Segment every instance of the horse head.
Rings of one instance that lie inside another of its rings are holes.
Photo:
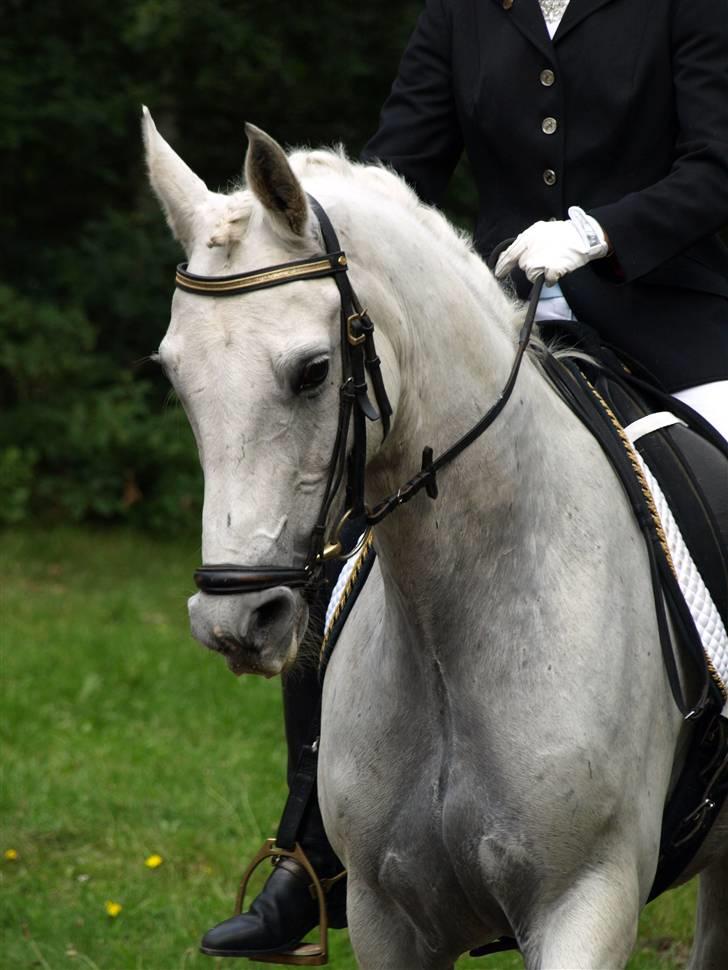
[[[179,288],[179,273],[169,327],[157,355],[187,414],[196,439],[205,482],[202,549],[205,564],[245,563],[247,567],[303,566],[310,554],[311,535],[324,498],[339,418],[341,298],[332,279],[310,277],[272,288],[264,285],[213,300],[204,290]],[[249,144],[245,162],[245,187],[226,195],[210,191],[162,138],[145,108],[143,127],[150,180],[172,231],[186,252],[185,280],[218,280],[308,260],[327,251],[308,198],[283,149],[263,131],[247,125]],[[307,626],[308,608],[303,591],[284,584],[220,597],[200,591],[188,601],[192,633],[203,644],[225,655],[231,671],[275,676],[294,661]],[[386,340],[379,349],[391,373],[394,356]],[[341,497],[333,497],[330,528],[341,509]],[[307,165],[317,192],[316,163]],[[335,153],[317,153],[324,158],[335,164]]]

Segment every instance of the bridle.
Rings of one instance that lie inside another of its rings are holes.
[[[367,444],[367,421],[381,421],[383,441],[388,435],[392,410],[385,388],[374,341],[374,325],[353,290],[348,277],[348,261],[324,208],[309,194],[308,201],[317,217],[326,253],[241,274],[211,277],[189,273],[184,262],[177,267],[175,286],[187,292],[216,298],[239,295],[296,281],[333,277],[340,295],[340,337],[342,380],[339,390],[339,414],[326,486],[316,523],[312,529],[306,561],[302,567],[273,565],[203,564],[193,574],[198,589],[209,595],[229,595],[260,591],[279,586],[301,589],[310,596],[317,588],[325,560],[347,557],[339,537],[348,520],[358,520],[372,527],[411,499],[423,488],[432,500],[438,496],[436,473],[453,460],[491,425],[510,397],[530,335],[543,279],[539,279],[533,288],[511,371],[501,394],[480,421],[435,460],[432,448],[424,447],[420,471],[371,511],[364,503]],[[326,543],[327,520],[345,477],[346,508],[333,533],[333,542]],[[377,406],[370,401],[367,376],[370,380]],[[508,242],[504,242],[491,257],[491,261]],[[351,430],[351,450],[347,447]]]
[[[177,268],[176,286],[188,292],[213,297],[239,295],[296,281],[333,277],[340,295],[340,336],[342,380],[339,390],[339,414],[325,490],[319,513],[311,534],[306,562],[301,568],[266,565],[250,566],[226,563],[200,566],[193,575],[198,588],[206,594],[223,595],[259,591],[281,585],[311,591],[315,589],[324,561],[342,556],[343,551],[339,536],[345,520],[365,514],[364,496],[367,443],[367,421],[381,420],[383,441],[388,435],[392,410],[384,384],[374,341],[374,325],[355,294],[348,277],[348,261],[326,212],[315,198],[307,196],[317,218],[326,252],[307,259],[294,261],[243,274],[208,278],[189,273],[183,263]],[[348,507],[335,531],[333,543],[325,543],[327,520],[345,475]],[[367,375],[370,379],[376,402],[376,408],[369,398]],[[350,431],[352,443],[350,454],[347,447]]]

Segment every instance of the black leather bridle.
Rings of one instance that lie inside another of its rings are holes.
[[[314,589],[324,561],[343,555],[339,535],[344,519],[365,515],[366,421],[381,420],[383,440],[389,432],[392,409],[385,389],[374,341],[374,325],[355,294],[348,277],[348,261],[326,212],[316,199],[309,195],[309,202],[318,220],[326,252],[313,257],[234,276],[206,277],[189,273],[183,263],[177,269],[176,286],[188,292],[215,297],[242,294],[299,280],[333,277],[340,295],[340,334],[342,381],[339,391],[339,415],[325,491],[316,523],[312,530],[306,562],[302,567],[285,567],[270,565],[251,566],[227,563],[200,566],[194,574],[196,585],[204,593],[218,595],[246,593],[281,586],[310,590]],[[325,544],[326,527],[331,508],[345,475],[348,509],[336,529],[333,543]],[[377,407],[373,406],[369,396],[367,374],[370,379]],[[351,453],[346,454],[350,428],[352,433]]]
[[[339,416],[323,501],[311,535],[306,563],[301,567],[270,565],[250,566],[230,563],[201,565],[193,575],[197,586],[204,593],[214,595],[240,594],[284,586],[314,592],[326,559],[345,557],[339,535],[347,519],[358,519],[370,526],[377,524],[424,488],[430,499],[438,496],[436,473],[453,460],[491,425],[511,395],[530,336],[543,280],[542,276],[534,285],[511,371],[501,394],[480,421],[435,460],[431,447],[424,447],[420,471],[371,511],[364,503],[367,421],[381,420],[383,441],[388,435],[392,412],[374,343],[374,325],[352,289],[347,273],[349,263],[327,214],[315,198],[307,196],[317,218],[326,252],[314,257],[229,276],[209,277],[189,273],[184,263],[177,267],[176,286],[186,292],[213,297],[238,295],[291,282],[332,276],[339,290],[342,375],[339,397]],[[334,532],[333,542],[325,544],[328,517],[346,474],[346,509]],[[366,375],[370,378],[377,408],[371,404]],[[491,262],[508,243],[507,239],[491,257]],[[350,454],[347,448],[350,428],[353,434]]]

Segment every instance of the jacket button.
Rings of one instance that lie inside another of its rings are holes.
[[[555,81],[555,75],[552,69],[545,69],[539,74],[540,83],[544,86],[549,87],[553,85]]]
[[[548,135],[550,135],[556,132],[558,125],[557,120],[550,116],[543,119],[541,127],[543,132]]]
[[[549,168],[544,171],[542,176],[544,183],[548,186],[552,186],[556,183],[557,179],[556,172],[552,169]]]

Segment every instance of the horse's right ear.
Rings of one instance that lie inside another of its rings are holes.
[[[306,194],[290,166],[285,153],[279,144],[264,131],[248,123],[245,127],[249,142],[245,163],[245,175],[248,186],[285,234],[300,238],[305,236],[309,228],[309,208]]]
[[[147,107],[143,105],[142,128],[150,183],[161,204],[172,232],[189,256],[194,236],[194,221],[196,209],[205,202],[209,193],[205,184],[172,149],[159,133]]]

